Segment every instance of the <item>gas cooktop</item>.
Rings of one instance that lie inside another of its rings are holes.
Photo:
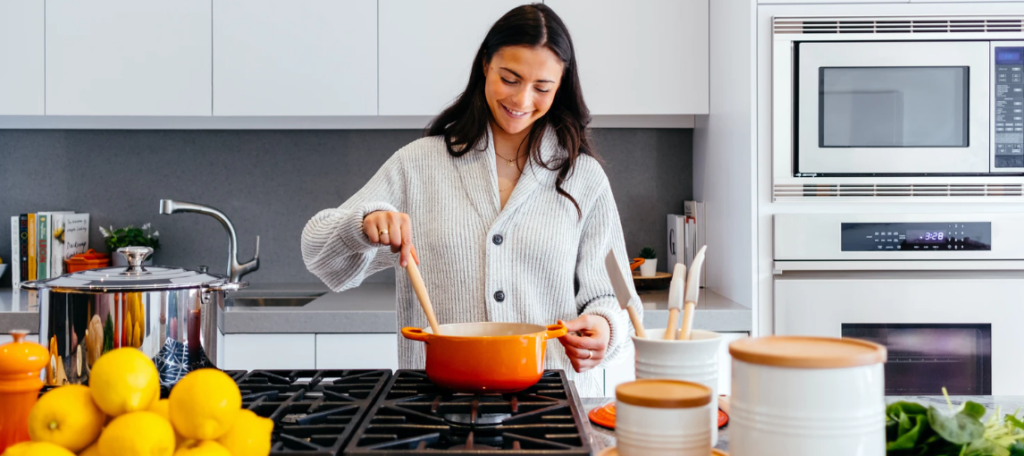
[[[391,377],[391,370],[257,370],[252,372],[238,371],[226,371],[236,381],[242,393],[243,407],[274,421],[271,456],[339,456],[368,409]]]
[[[536,385],[518,393],[508,394],[457,394],[444,391],[430,382],[423,371],[400,370],[395,373],[345,449],[345,455],[378,455],[387,456],[433,454],[480,455],[546,455],[557,456],[590,455],[589,428],[578,396],[562,370],[548,370]]]
[[[514,455],[576,456],[591,455],[590,430],[579,397],[562,370],[547,370],[537,384],[517,394],[461,394],[444,391],[430,382],[424,371],[400,370],[393,374],[390,370],[261,370],[249,371],[227,370],[227,374],[240,386],[244,407],[275,422],[270,456],[405,456],[447,454],[489,456]],[[44,387],[43,394],[54,387]]]

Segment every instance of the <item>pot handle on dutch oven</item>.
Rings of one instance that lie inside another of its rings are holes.
[[[401,328],[401,333],[405,338],[416,341],[427,342],[429,335],[420,328],[409,327]]]
[[[567,335],[568,331],[564,325],[560,324],[553,324],[546,327],[545,339],[547,340],[560,338]]]

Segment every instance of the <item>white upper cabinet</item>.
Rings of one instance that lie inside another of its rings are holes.
[[[583,95],[593,115],[671,115],[708,113],[709,0],[632,0],[627,3],[617,0],[545,0],[547,4],[560,16],[571,34],[576,51]]]
[[[0,115],[44,115],[44,3],[38,0],[1,0],[0,5]]]
[[[165,116],[208,116],[212,114],[211,25],[211,0],[46,0],[46,115]]]
[[[300,116],[377,115],[377,4],[376,0],[214,0],[213,29],[213,115],[240,116]]]
[[[408,115],[431,116],[438,114],[465,89],[474,58],[486,34],[495,21],[511,9],[523,3],[519,0],[379,0],[379,115]]]

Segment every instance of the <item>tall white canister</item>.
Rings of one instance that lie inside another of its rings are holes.
[[[711,432],[712,446],[718,443],[718,409],[717,405],[719,361],[718,355],[722,337],[718,333],[702,330],[693,330],[691,340],[662,340],[665,329],[651,329],[647,331],[648,338],[633,337],[635,352],[635,374],[637,379],[669,379],[687,381],[702,384],[712,390],[712,407],[710,407],[708,425]]]
[[[734,341],[728,348],[732,357],[732,395],[730,409],[730,453],[734,456],[781,456],[823,454],[834,456],[882,456],[886,455],[884,383],[883,365],[887,356],[885,347],[863,340],[814,337],[771,336]]]

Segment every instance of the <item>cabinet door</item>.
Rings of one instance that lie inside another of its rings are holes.
[[[668,115],[708,113],[709,0],[632,0],[627,5],[618,0],[545,0],[547,4],[562,18],[571,34],[576,51],[583,93],[592,115]]]
[[[316,339],[316,369],[398,369],[398,361],[397,334],[317,334]]]
[[[212,115],[211,28],[211,0],[90,0],[46,0],[46,111],[48,115],[101,115],[122,116],[145,115]]]
[[[214,0],[213,31],[214,115],[246,116],[261,115],[377,115],[377,4],[375,0]]]
[[[465,89],[475,55],[486,34],[495,21],[511,9],[523,3],[519,0],[379,0],[379,115],[417,115],[434,116],[453,101]]]
[[[37,0],[6,0],[0,2],[0,69],[0,115],[44,115],[44,3]]]
[[[315,334],[227,334],[224,338],[223,359],[219,360],[221,369],[232,370],[280,369],[315,369]]]

